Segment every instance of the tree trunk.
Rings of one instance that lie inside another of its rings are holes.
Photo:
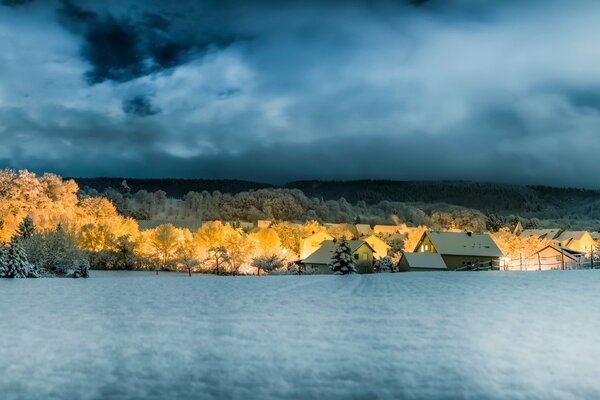
[[[192,276],[191,272],[191,268],[188,268],[188,274],[190,278]]]

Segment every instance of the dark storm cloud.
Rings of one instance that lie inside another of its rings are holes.
[[[229,37],[216,35],[198,40],[182,37],[175,37],[171,29],[171,22],[161,15],[150,12],[130,12],[126,15],[118,18],[107,12],[100,13],[83,8],[70,1],[64,1],[59,11],[60,19],[64,25],[84,36],[84,42],[81,47],[81,55],[93,66],[86,74],[86,78],[90,85],[108,80],[119,82],[126,82],[155,72],[174,67],[190,60],[193,55],[214,48],[223,48],[235,40]]]
[[[0,0],[0,4],[5,6],[14,7],[30,3],[35,0],[2,0],[1,2]]]
[[[600,53],[595,39],[600,33],[595,16],[600,12],[600,4],[590,1],[571,3],[555,0],[484,2],[477,0],[359,0],[340,2],[304,1],[194,1],[124,0],[117,2],[48,0],[0,8],[0,157],[4,166],[54,171],[67,175],[228,177],[280,182],[314,178],[464,179],[577,186],[597,186],[600,120]]]
[[[123,100],[123,110],[125,113],[143,117],[154,115],[159,113],[161,110],[152,105],[152,103],[149,97],[141,95],[136,95],[136,96]]]

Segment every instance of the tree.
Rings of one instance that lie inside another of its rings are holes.
[[[220,275],[220,267],[223,267],[229,265],[231,260],[228,254],[227,249],[223,246],[213,247],[209,248],[209,257],[207,261],[209,261],[213,264],[215,269],[216,275]]]
[[[13,240],[8,248],[3,251],[2,258],[0,261],[0,277],[9,278],[25,278],[29,275],[31,268],[30,264],[28,263],[26,255],[18,240]]]
[[[125,198],[129,198],[131,195],[131,190],[126,180],[123,180],[120,185],[119,191]]]
[[[393,265],[394,265],[393,261],[391,257],[384,257],[374,262],[374,265],[375,271],[380,272],[393,272]]]
[[[331,260],[329,264],[329,268],[335,273],[344,275],[354,273],[358,272],[357,271],[352,251],[345,237],[342,237],[337,243]]]
[[[170,224],[163,224],[152,230],[149,238],[151,247],[156,255],[158,259],[160,267],[164,269],[175,258],[175,254],[182,238],[182,232]]]
[[[33,220],[30,216],[26,216],[17,228],[16,235],[21,238],[26,239],[31,238],[35,232],[35,227],[33,221]]]
[[[287,269],[288,267],[288,271],[296,275],[301,275],[305,273],[305,266],[301,263],[292,262],[288,262]]]
[[[410,229],[403,243],[402,252],[413,252],[418,244],[419,240],[420,240],[424,233],[428,228],[425,226],[419,226],[414,228],[410,228]]]
[[[227,248],[232,272],[235,276],[239,273],[243,266],[247,266],[251,257],[255,250],[256,244],[251,238],[245,235],[241,231],[236,231],[236,234],[231,234],[226,238],[225,247]]]
[[[284,265],[283,261],[275,255],[268,256],[261,256],[254,258],[251,265],[257,269],[257,275],[260,275],[261,270],[268,273],[276,269],[282,268]]]
[[[504,222],[503,221],[498,215],[494,214],[488,214],[486,218],[486,227],[488,231],[493,232],[498,232],[504,226]]]

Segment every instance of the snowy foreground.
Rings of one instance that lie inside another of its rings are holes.
[[[213,399],[222,398],[247,399],[292,398],[296,399],[493,398],[542,399],[600,398],[600,271],[554,271],[550,272],[411,273],[352,276],[188,277],[184,275],[117,272],[94,272],[89,280],[49,279],[0,280],[0,391],[2,399]]]

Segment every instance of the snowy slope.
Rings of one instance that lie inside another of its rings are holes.
[[[152,273],[96,272],[87,280],[54,279],[0,280],[0,392],[3,399],[150,399],[285,398],[303,399],[382,398],[515,398],[519,399],[600,398],[600,300],[598,294],[600,271],[556,271],[536,273],[418,273],[351,276],[192,277],[164,274],[157,278]]]

